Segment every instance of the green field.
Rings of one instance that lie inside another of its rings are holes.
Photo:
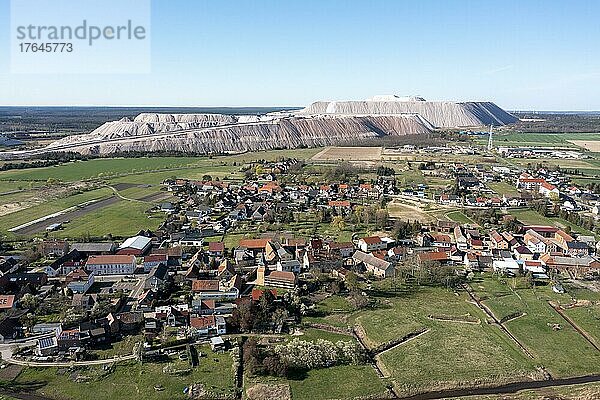
[[[461,211],[453,211],[445,214],[446,217],[452,221],[457,222],[461,224],[468,224],[477,225],[475,222],[468,217]]]
[[[504,195],[509,196],[518,196],[519,194],[515,186],[510,184],[506,182],[491,182],[486,184],[488,187],[493,190],[500,196]]]
[[[598,300],[600,294],[583,289],[573,290],[563,295],[556,294],[548,287],[539,287],[534,290],[525,288],[523,279],[505,281],[489,275],[475,278],[471,285],[499,319],[521,313],[525,315],[504,324],[535,357],[530,359],[499,327],[486,323],[489,317],[469,301],[468,295],[461,291],[456,293],[446,289],[422,287],[413,292],[400,285],[396,292],[389,280],[378,282],[370,293],[378,302],[377,308],[360,311],[333,312],[339,308],[343,309],[344,304],[339,296],[327,298],[317,309],[326,315],[304,319],[341,327],[359,325],[365,333],[367,345],[373,347],[424,329],[429,331],[414,339],[379,355],[390,381],[401,394],[410,394],[424,391],[458,387],[484,383],[488,384],[542,378],[536,367],[543,366],[554,378],[599,373],[600,354],[556,312],[546,302],[551,300],[564,304],[571,303],[571,297]],[[600,310],[597,305],[566,310],[586,332],[600,340]],[[437,315],[457,318],[454,322],[428,317]],[[552,324],[560,324],[561,328],[558,332],[552,329]],[[513,291],[509,284],[521,288]]]
[[[487,278],[471,285],[482,298],[487,298],[484,302],[499,319],[503,317],[520,313],[526,314],[504,324],[533,355],[534,353],[536,365],[543,365],[554,377],[563,377],[598,373],[600,358],[600,352],[596,351],[578,332],[565,322],[559,314],[551,308],[547,302],[551,300],[561,303],[568,303],[572,300],[569,295],[563,295],[555,294],[548,286],[531,289],[519,289],[511,290],[510,285],[512,280],[508,279],[505,284],[494,278]],[[561,330],[552,329],[553,324],[560,324]]]
[[[164,220],[164,214],[160,213],[156,215],[147,215],[146,212],[152,205],[144,203],[125,201],[120,201],[114,204],[89,213],[72,221],[62,229],[51,234],[51,236],[69,238],[76,237],[89,236],[96,237],[110,234],[116,237],[121,237],[133,235],[142,230],[150,229],[155,230]]]
[[[494,135],[494,146],[509,146],[513,147],[524,146],[547,146],[580,148],[568,141],[572,140],[600,140],[600,134],[596,133],[506,133],[498,133]],[[480,144],[487,144],[488,139],[487,136],[476,137],[475,141]]]
[[[293,400],[333,399],[371,397],[377,398],[386,392],[383,382],[379,379],[371,365],[364,365],[358,366],[350,365],[348,366],[336,366],[308,371],[304,376],[288,379],[265,377],[245,378],[245,385],[246,389],[258,382],[268,384],[286,384],[290,386]]]
[[[446,289],[423,288],[416,293],[386,299],[386,305],[380,309],[361,313],[356,318],[356,322],[362,326],[371,342],[377,344],[401,337],[422,328],[429,329],[427,333],[411,341],[382,354],[381,358],[397,389],[405,393],[459,386],[467,382],[493,382],[506,381],[526,376],[534,371],[533,365],[500,330],[485,323],[485,315],[476,307],[466,301],[467,297],[465,293],[456,294]],[[480,320],[479,324],[433,320],[428,315],[442,315],[460,318],[468,316]]]
[[[46,368],[25,368],[15,382],[25,385],[36,382],[44,385],[38,392],[43,395],[59,399],[78,400],[146,399],[185,399],[183,388],[193,383],[203,383],[210,392],[225,395],[231,395],[234,391],[232,360],[229,353],[213,353],[208,346],[202,346],[199,350],[208,355],[200,358],[200,365],[187,374],[180,376],[174,376],[163,372],[163,368],[168,364],[173,364],[177,369],[189,368],[188,364],[180,361],[173,356],[170,361],[165,363],[146,363],[142,364],[134,362],[118,364],[111,373],[105,373],[101,367],[87,367],[79,372],[83,376],[90,379],[86,382],[75,382],[72,375],[68,369]],[[154,390],[154,385],[161,385],[165,390],[159,391]]]

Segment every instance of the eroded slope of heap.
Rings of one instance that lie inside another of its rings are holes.
[[[502,109],[492,102],[456,102],[426,101],[419,97],[375,96],[374,98],[363,101],[351,101],[329,102],[321,101],[313,103],[298,113],[305,115],[320,115],[324,114],[343,115],[380,115],[410,113],[418,114],[437,128],[455,128],[510,124],[516,122],[517,118]]]
[[[234,152],[281,148],[314,147],[353,142],[357,140],[392,135],[422,134],[430,132],[430,128],[416,115],[346,116],[299,116],[269,117],[229,116],[216,117],[208,114],[173,115],[169,114],[141,114],[132,121],[126,119],[105,123],[90,134],[71,136],[52,143],[47,149],[56,151],[63,150],[75,151],[87,154],[106,154],[129,151],[178,151],[199,153]]]

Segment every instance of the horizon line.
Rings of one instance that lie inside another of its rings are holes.
[[[277,106],[273,105],[269,106],[259,105],[254,106],[242,105],[223,105],[219,106],[211,105],[210,106],[206,105],[125,105],[121,104],[117,105],[95,104],[55,104],[51,105],[45,104],[18,104],[14,105],[0,104],[0,107],[11,107],[15,108],[22,107],[45,107],[49,108],[56,107],[84,108],[88,107],[103,108],[271,108],[290,109],[294,108],[299,109],[305,108],[307,106]],[[504,108],[507,112],[570,112],[585,113],[600,112],[600,109],[589,109],[585,110],[581,109],[544,109],[522,108],[518,109]]]

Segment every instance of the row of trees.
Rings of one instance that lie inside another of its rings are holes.
[[[237,331],[246,333],[253,332],[273,332],[275,328],[282,325],[287,318],[291,317],[298,317],[300,314],[301,301],[299,296],[295,293],[291,292],[286,292],[278,301],[270,290],[265,290],[262,295],[259,301],[240,304],[234,311],[230,320],[230,325]]]

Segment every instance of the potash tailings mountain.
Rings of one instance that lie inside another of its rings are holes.
[[[438,129],[504,125],[514,122],[518,119],[490,102],[429,102],[419,97],[377,96],[364,101],[316,102],[299,111],[273,113],[264,115],[187,114],[165,114],[143,113],[131,120],[125,118],[117,121],[107,122],[89,134],[70,136],[57,141],[42,149],[25,152],[11,152],[12,156],[58,151],[73,151],[85,154],[107,154],[131,151],[174,151],[196,153],[223,153],[273,149],[279,148],[316,147],[331,145],[355,143],[362,140],[388,136],[426,134]]]

